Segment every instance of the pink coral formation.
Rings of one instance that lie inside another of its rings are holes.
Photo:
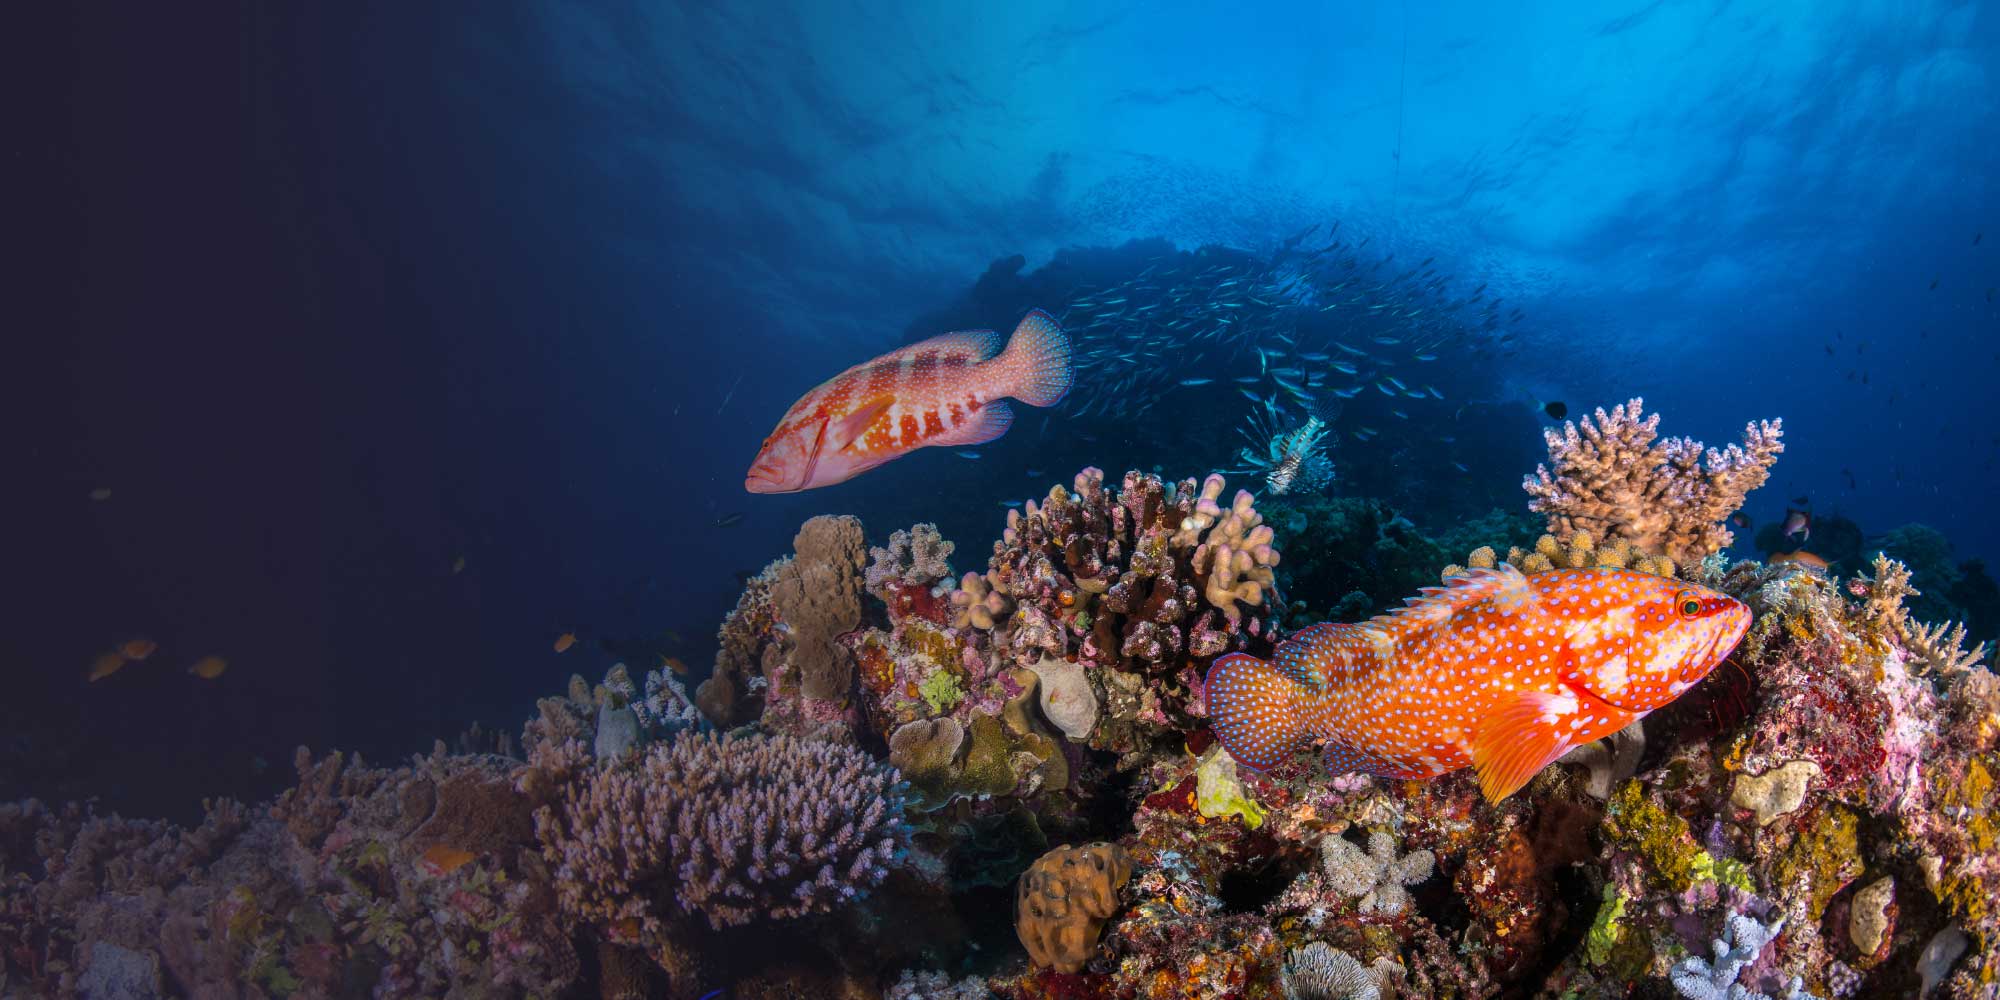
[[[1733,538],[1723,522],[1740,507],[1746,494],[1765,483],[1769,468],[1783,450],[1781,420],[1749,424],[1742,444],[1714,450],[1686,437],[1656,440],[1659,415],[1643,416],[1643,400],[1635,397],[1628,403],[1564,425],[1562,432],[1545,431],[1550,460],[1524,481],[1531,510],[1548,515],[1550,533],[1565,547],[1572,536],[1583,533],[1601,542],[1620,538],[1642,553],[1665,556],[1684,568],[1724,548]]]
[[[895,774],[853,748],[786,737],[725,737],[688,733],[652,746],[643,757],[563,783],[560,803],[539,809],[534,820],[565,913],[656,950],[668,924],[682,915],[697,916],[717,928],[824,912],[879,883],[903,851],[902,796]]]
[[[1072,660],[1089,668],[1102,702],[1124,723],[1164,729],[1199,706],[1199,669],[1214,656],[1273,638],[1269,611],[1279,557],[1272,528],[1264,525],[1249,494],[1240,490],[1227,508],[1218,504],[1225,484],[1220,475],[1173,485],[1136,471],[1126,473],[1118,490],[1106,489],[1102,471],[1087,468],[1074,479],[1073,490],[1055,486],[1043,501],[1009,513],[1008,525],[983,575],[969,573],[952,599],[959,627],[978,630],[973,642],[1018,665],[1032,667],[1049,657]],[[1121,733],[1100,735],[1098,743],[1132,746],[1129,725]]]

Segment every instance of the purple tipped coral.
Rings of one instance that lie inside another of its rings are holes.
[[[671,898],[688,914],[700,914],[716,929],[767,919],[787,919],[831,910],[880,882],[908,844],[899,776],[851,747],[786,737],[730,737],[685,733],[670,742],[654,744],[643,757],[565,786],[560,804],[538,811],[535,822],[545,855],[554,866],[558,900],[570,916],[603,925],[613,937],[656,946],[669,918],[660,901]]]

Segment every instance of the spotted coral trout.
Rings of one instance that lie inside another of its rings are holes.
[[[998,334],[990,330],[949,332],[851,367],[808,392],[792,406],[764,442],[746,477],[745,488],[752,493],[794,492],[839,483],[922,447],[964,447],[992,441],[1005,433],[1014,418],[1007,397],[1038,407],[1054,406],[1065,396],[1073,380],[1068,336],[1048,313],[1035,309],[1022,320],[1002,351]]]
[[[1206,696],[1214,731],[1234,759],[1255,769],[1267,769],[1318,742],[1333,774],[1360,771],[1396,779],[1431,778],[1471,765],[1488,800],[1497,803],[1573,747],[1605,737],[1680,696],[1730,653],[1746,632],[1751,614],[1744,604],[1718,592],[1667,578],[1618,569],[1562,570],[1526,575],[1505,564],[1497,569],[1476,569],[1406,601],[1407,606],[1358,624],[1316,623],[1281,643],[1269,662],[1240,652],[1217,658],[1207,675]]]

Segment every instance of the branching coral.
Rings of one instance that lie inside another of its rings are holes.
[[[850,747],[785,737],[717,737],[712,734],[682,734],[670,742],[653,745],[644,756],[565,786],[559,806],[542,808],[535,816],[536,831],[554,871],[557,897],[572,918],[597,925],[616,938],[657,948],[676,914],[656,902],[666,897],[718,929],[764,919],[787,919],[832,910],[879,882],[900,858],[909,834],[902,817],[904,789],[895,774]]]
[[[1722,936],[1711,943],[1713,959],[1706,961],[1698,957],[1685,958],[1671,970],[1670,979],[1677,991],[1688,1000],[1751,1000],[1765,997],[1737,983],[1740,972],[1755,961],[1766,946],[1777,937],[1785,922],[1783,917],[1767,925],[1747,916],[1730,913]],[[1793,979],[1787,993],[1787,999],[1801,996],[1799,980]]]
[[[949,559],[955,548],[955,544],[943,538],[935,524],[920,523],[907,530],[898,530],[892,533],[888,547],[870,547],[870,561],[865,573],[866,588],[869,593],[893,608],[897,605],[898,591],[903,588],[928,588],[953,574]]]
[[[1219,502],[1225,483],[1220,476],[1173,485],[1135,471],[1126,473],[1119,489],[1107,489],[1102,471],[1088,468],[1074,478],[1074,490],[1055,486],[1044,500],[1012,512],[985,574],[968,574],[952,599],[958,627],[979,630],[974,643],[1019,666],[1032,667],[1050,657],[1073,662],[1085,669],[1100,706],[1116,723],[1109,732],[1102,723],[1090,734],[1093,745],[1132,746],[1136,726],[1163,727],[1198,699],[1201,661],[1266,636],[1278,553],[1250,495],[1240,492],[1226,509]]]
[[[1746,428],[1743,444],[1705,451],[1701,443],[1688,438],[1657,439],[1658,415],[1644,416],[1642,399],[1634,398],[1625,405],[1565,424],[1563,432],[1545,431],[1550,460],[1524,481],[1532,510],[1549,516],[1549,531],[1565,547],[1573,536],[1585,532],[1595,539],[1623,539],[1644,555],[1663,555],[1685,567],[1729,545],[1733,536],[1722,523],[1741,505],[1746,494],[1764,483],[1770,467],[1783,450],[1781,420],[1753,423]]]
[[[1358,899],[1361,912],[1395,916],[1407,909],[1411,898],[1406,888],[1430,878],[1434,864],[1433,853],[1425,849],[1401,855],[1397,850],[1395,838],[1385,831],[1371,832],[1366,850],[1339,836],[1327,836],[1322,843],[1322,869],[1331,884],[1345,896]]]

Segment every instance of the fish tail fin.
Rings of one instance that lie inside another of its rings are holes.
[[[1303,717],[1293,706],[1291,697],[1298,683],[1267,662],[1244,653],[1231,653],[1215,660],[1208,672],[1205,688],[1211,726],[1218,739],[1238,763],[1260,771],[1270,769],[1304,748],[1308,738]]]
[[[1057,321],[1043,310],[1035,309],[1025,316],[1013,333],[1004,351],[989,363],[999,366],[1006,385],[1006,394],[1032,406],[1045,407],[1056,405],[1064,398],[1072,385],[1073,375],[1070,340]]]

